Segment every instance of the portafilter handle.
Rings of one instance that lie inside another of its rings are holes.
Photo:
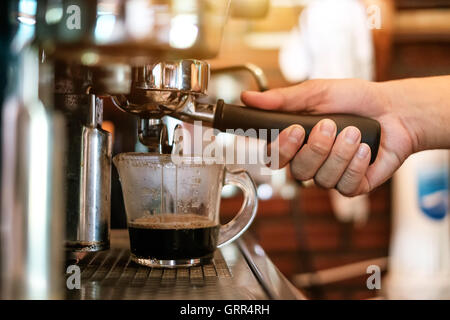
[[[209,64],[203,61],[191,59],[175,61],[165,61],[149,66],[134,69],[132,94],[122,99],[116,98],[112,100],[120,109],[139,116],[141,125],[139,134],[141,142],[147,145],[159,145],[158,152],[163,152],[161,148],[166,135],[161,135],[160,119],[164,116],[171,116],[187,122],[200,121],[222,131],[229,129],[255,130],[258,138],[259,129],[268,129],[266,133],[266,139],[270,142],[274,140],[280,131],[294,124],[300,124],[305,130],[306,135],[304,142],[306,143],[313,127],[321,120],[327,118],[333,120],[337,126],[337,134],[349,126],[356,126],[361,132],[361,142],[367,144],[371,150],[371,164],[375,161],[379,148],[381,132],[380,124],[375,120],[359,116],[347,114],[335,114],[313,115],[270,111],[227,104],[221,99],[215,104],[203,103],[199,102],[206,93],[209,79],[210,69]],[[248,67],[234,67],[238,70],[244,69],[248,70],[258,79],[263,79],[262,70],[247,66]],[[259,81],[262,89],[268,88],[263,81]],[[228,70],[233,71],[233,66],[217,72]],[[158,126],[153,125],[158,120]],[[279,129],[274,131],[270,129]]]
[[[227,104],[223,100],[219,100],[214,109],[214,118],[212,126],[221,131],[225,131],[228,129],[242,129],[243,132],[252,128],[259,139],[259,129],[268,129],[266,139],[270,142],[274,140],[280,131],[294,124],[300,124],[305,130],[305,136],[304,143],[306,143],[312,129],[317,123],[323,119],[331,119],[337,124],[337,135],[344,129],[349,126],[353,126],[359,129],[361,133],[361,142],[367,144],[371,150],[371,159],[370,164],[374,162],[377,156],[380,142],[381,130],[379,122],[373,119],[349,114],[333,114],[311,115],[294,113],[278,112],[263,110],[250,107],[245,107]],[[278,129],[273,132],[269,129]]]

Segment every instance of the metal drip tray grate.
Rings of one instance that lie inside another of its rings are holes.
[[[111,249],[99,252],[87,252],[72,254],[66,261],[66,266],[75,264],[80,267],[81,275],[81,289],[66,289],[66,299],[157,299],[204,300],[211,299],[224,300],[235,299],[240,300],[278,298],[296,299],[300,297],[288,282],[279,273],[267,257],[263,254],[250,251],[258,246],[248,238],[248,245],[243,245],[240,240],[227,245],[215,251],[212,263],[197,267],[170,269],[144,267],[130,260],[128,234],[126,230],[112,230]],[[72,274],[66,274],[66,279]]]
[[[131,261],[129,251],[125,249],[114,248],[107,251],[95,253],[86,253],[76,264],[81,268],[81,290],[67,290],[67,299],[250,299],[249,292],[239,292],[233,284],[233,277],[220,251],[217,249],[212,263],[196,267],[171,269],[151,268],[141,266]],[[74,263],[68,261],[67,266]]]

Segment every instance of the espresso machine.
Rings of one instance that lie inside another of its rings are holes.
[[[211,70],[207,60],[217,55],[227,17],[256,18],[266,15],[269,1],[191,0],[38,0],[34,14],[20,12],[21,1],[14,2],[19,21],[34,19],[34,37],[19,53],[17,90],[4,105],[2,188],[2,275],[14,274],[14,282],[7,276],[2,277],[2,287],[7,297],[34,298],[61,298],[61,287],[45,285],[58,283],[57,276],[63,268],[63,244],[66,251],[86,253],[105,250],[110,247],[111,134],[102,128],[103,112],[103,99],[111,99],[114,105],[124,111],[136,116],[139,141],[154,153],[171,153],[172,144],[165,119],[171,117],[187,122],[202,121],[202,124],[223,131],[230,129],[283,129],[294,123],[303,124],[307,136],[315,124],[324,118],[331,118],[336,122],[339,132],[349,125],[357,126],[362,132],[362,140],[372,148],[372,162],[376,157],[380,136],[380,126],[375,120],[349,115],[322,115],[318,116],[278,113],[227,104],[222,99],[214,103],[205,102]],[[272,140],[277,136],[269,132],[265,139]],[[40,284],[29,279],[41,279]],[[16,265],[24,266],[15,270]]]

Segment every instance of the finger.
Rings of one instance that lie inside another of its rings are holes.
[[[302,145],[305,137],[305,131],[303,127],[299,125],[292,125],[281,132],[275,141],[270,144],[269,148],[271,160],[271,164],[274,169],[279,168],[286,166],[289,161],[294,157]],[[278,155],[278,159],[274,158]]]
[[[337,137],[330,154],[315,176],[315,180],[316,184],[325,188],[334,188],[337,184],[343,173],[350,163],[358,149],[361,138],[361,132],[355,127],[351,126],[344,129]]]
[[[357,152],[343,174],[336,187],[343,195],[348,196],[354,196],[368,191],[367,179],[366,179],[365,175],[369,165],[371,152],[370,147],[366,144],[362,142],[359,147]]]
[[[326,80],[311,80],[294,86],[274,89],[263,92],[245,91],[241,94],[241,99],[246,105],[274,111],[276,109],[288,111],[320,111],[320,105],[324,102],[325,94],[330,82]]]
[[[392,150],[387,150],[385,147],[384,149],[383,142],[379,149],[377,157],[374,163],[370,165],[366,175],[368,180],[370,184],[370,190],[377,187],[388,180],[395,172],[401,164],[405,159],[399,158],[397,154]]]
[[[251,91],[245,91],[241,93],[241,99],[247,106],[251,106],[269,110],[279,109],[283,109],[283,106],[285,106],[285,97],[281,93],[281,89],[274,89],[263,92]]]
[[[292,161],[291,168],[292,173],[295,178],[302,181],[313,178],[328,156],[331,150],[336,134],[336,124],[331,119],[323,119],[313,128],[308,139],[307,144],[304,145],[296,155]]]

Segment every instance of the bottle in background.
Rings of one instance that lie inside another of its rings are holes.
[[[433,150],[412,155],[398,171],[394,177],[393,188],[393,223],[388,272],[384,282],[385,296],[390,299],[450,299],[450,257],[449,188],[449,150]]]

